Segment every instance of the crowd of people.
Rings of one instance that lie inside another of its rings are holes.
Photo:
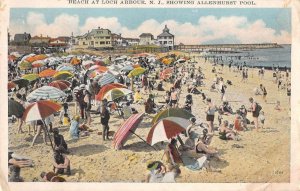
[[[102,141],[110,141],[110,121],[111,115],[117,114],[124,120],[128,119],[133,113],[144,112],[151,117],[163,109],[174,108],[182,108],[193,115],[195,106],[204,105],[206,126],[196,126],[196,119],[190,119],[193,125],[183,134],[186,139],[184,143],[179,136],[172,138],[165,148],[166,164],[160,161],[150,161],[147,165],[148,173],[145,182],[175,182],[175,178],[181,173],[180,166],[184,165],[183,155],[198,159],[202,157],[202,168],[212,169],[208,162],[213,159],[222,160],[217,149],[210,145],[216,133],[221,140],[230,140],[241,141],[239,133],[249,130],[253,127],[258,131],[261,126],[262,129],[265,121],[263,109],[261,105],[250,96],[249,101],[249,107],[241,106],[235,110],[226,97],[232,83],[231,79],[225,79],[218,71],[220,66],[214,65],[212,72],[216,76],[211,81],[211,85],[208,92],[203,90],[207,86],[203,80],[207,80],[202,67],[196,62],[187,61],[183,64],[175,64],[167,65],[160,63],[155,66],[146,58],[140,58],[136,63],[146,70],[143,74],[128,78],[129,71],[122,71],[117,74],[113,83],[118,83],[131,90],[131,93],[113,100],[104,99],[100,100],[96,99],[97,94],[103,87],[96,78],[92,79],[83,65],[81,57],[79,64],[74,65],[73,77],[69,78],[70,87],[65,91],[66,96],[57,101],[61,102],[62,108],[59,113],[50,116],[44,119],[27,123],[29,131],[31,127],[35,134],[31,143],[33,147],[37,138],[43,131],[43,140],[47,145],[48,127],[54,141],[53,154],[53,172],[41,173],[42,180],[54,182],[66,180],[58,175],[60,174],[71,175],[71,161],[67,156],[70,152],[64,136],[60,134],[58,128],[53,126],[56,117],[61,125],[69,126],[69,133],[70,139],[78,140],[94,131],[90,128],[93,124],[92,115],[98,117],[102,126]],[[53,78],[40,78],[23,87],[17,87],[9,91],[10,98],[20,103],[25,107],[30,103],[25,99],[31,92],[50,83]],[[29,72],[21,70],[18,66],[19,59],[9,64],[9,81],[21,79],[22,75]],[[9,165],[20,168],[33,165],[31,161],[16,161],[10,156]],[[263,96],[263,100],[267,103],[267,89],[261,83],[254,94]],[[248,70],[246,63],[238,70],[243,82],[247,84]],[[23,121],[22,116],[15,116],[18,120],[18,132],[23,134],[25,121]],[[276,81],[279,90],[283,84],[280,71],[276,71]],[[210,96],[216,93],[220,95],[221,106],[217,106]],[[286,73],[287,97],[291,95],[289,72]],[[161,91],[165,92],[164,101],[158,103],[156,94]],[[199,96],[204,103],[197,103],[193,102],[193,96]],[[70,104],[75,103],[75,114],[71,117]],[[144,111],[139,111],[134,108],[134,104],[143,105]],[[170,73],[162,78],[161,74],[168,68],[172,69]],[[234,121],[222,120],[226,116],[234,116]],[[21,181],[20,173],[19,174],[10,180],[14,181]],[[51,68],[55,70],[57,66],[46,63],[45,68]],[[259,69],[259,76],[263,81],[264,69]],[[215,126],[216,116],[218,116],[219,126]],[[252,113],[251,122],[247,112]],[[280,111],[280,102],[276,106]],[[228,66],[230,72],[235,72]],[[183,86],[188,87],[186,92]],[[186,93],[185,99],[181,96]],[[219,69],[223,71],[224,65]],[[109,58],[113,64],[113,59]],[[200,130],[201,134],[196,133]]]

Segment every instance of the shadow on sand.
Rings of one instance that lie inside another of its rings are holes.
[[[87,156],[103,152],[108,149],[108,148],[102,145],[90,144],[86,144],[88,145],[82,145],[75,147],[69,148],[70,153],[74,155],[81,156]]]
[[[155,149],[153,147],[142,141],[138,142],[137,142],[130,144],[125,145],[122,149],[123,150],[130,150],[136,152],[148,152],[155,151],[156,148],[157,151],[161,150],[159,148],[155,147]]]

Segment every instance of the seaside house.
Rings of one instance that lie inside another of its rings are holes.
[[[53,38],[51,38],[49,42],[49,46],[54,47],[60,47],[64,48],[68,46],[69,44],[69,42],[71,38],[70,37],[66,37],[62,36],[61,37]]]
[[[139,36],[140,40],[139,45],[149,45],[154,44],[154,36],[150,33],[143,33]]]
[[[24,32],[23,34],[15,34],[13,44],[16,45],[28,45],[31,38],[31,35],[28,33]]]
[[[161,34],[157,36],[157,40],[158,40],[160,46],[164,47],[168,47],[169,51],[170,50],[174,49],[174,35],[169,32],[170,31],[168,27],[167,26],[166,24],[164,29],[162,33]]]
[[[92,29],[92,31],[87,33],[83,35],[78,37],[78,47],[81,48],[92,48],[99,49],[112,48],[112,35],[110,30],[108,29],[104,29],[99,27],[96,29]]]
[[[49,44],[51,38],[48,36],[42,36],[42,34],[39,36],[35,36],[30,39],[29,42],[30,45],[38,47],[47,47]]]
[[[123,41],[122,38],[121,34],[112,33],[111,37],[112,39],[112,45],[113,47],[117,47],[122,46],[123,43],[121,42]]]
[[[140,39],[138,38],[123,38],[123,39],[126,43],[128,46],[135,46],[139,45]]]

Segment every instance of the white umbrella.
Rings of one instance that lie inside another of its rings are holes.
[[[67,96],[64,92],[57,88],[50,86],[43,86],[39,88],[30,93],[27,97],[27,99],[29,102],[33,101],[44,100],[57,100],[63,98],[65,98]]]

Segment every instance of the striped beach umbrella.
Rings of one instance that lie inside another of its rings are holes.
[[[134,67],[130,65],[126,65],[128,66],[123,66],[125,67],[121,68],[121,71],[129,72],[133,70],[134,68]]]
[[[144,113],[140,113],[138,114],[134,114],[129,117],[121,126],[114,135],[112,143],[113,148],[117,150],[121,149],[124,145],[128,139],[130,135],[134,132],[142,120],[144,115]]]
[[[103,86],[107,84],[113,83],[116,79],[114,75],[109,73],[105,73],[103,76],[103,78],[102,76],[98,82],[99,85]]]
[[[97,99],[95,100],[102,100],[103,96],[104,98],[105,93],[106,93],[111,90],[117,88],[126,88],[126,86],[122,84],[116,83],[110,83],[112,84],[108,84],[102,87],[98,93],[95,98]]]
[[[26,61],[21,61],[18,65],[18,66],[21,70],[25,70],[30,69],[32,68],[32,64],[30,62]]]
[[[162,111],[161,111],[155,115],[153,119],[152,120],[152,124],[154,124],[163,119],[169,117],[178,117],[186,119],[189,119],[196,116],[193,115],[189,112],[181,108],[170,108]]]
[[[46,64],[44,60],[39,60],[32,62],[32,67],[35,68],[39,68],[43,66],[45,66],[45,64]]]
[[[159,142],[163,141],[167,141],[175,137],[184,131],[186,129],[177,123],[176,122],[165,119],[164,119],[153,125],[149,132],[146,140],[148,144],[153,145]]]
[[[61,105],[52,101],[48,100],[42,100],[31,104],[28,106],[26,108],[23,114],[23,120],[27,122],[30,121],[32,121],[44,119],[49,116],[58,111],[61,109]]]
[[[43,86],[39,88],[30,93],[27,97],[27,99],[29,102],[39,100],[58,100],[66,97],[67,96],[64,92],[57,88],[50,86]]]
[[[101,98],[100,96],[100,100],[107,99],[109,101],[114,101],[131,93],[132,93],[132,91],[125,88],[115,88],[111,90],[110,90],[104,94],[105,95]]]
[[[73,72],[75,70],[73,66],[71,65],[70,65],[64,64],[66,65],[61,65],[56,68],[57,71],[68,71]]]

